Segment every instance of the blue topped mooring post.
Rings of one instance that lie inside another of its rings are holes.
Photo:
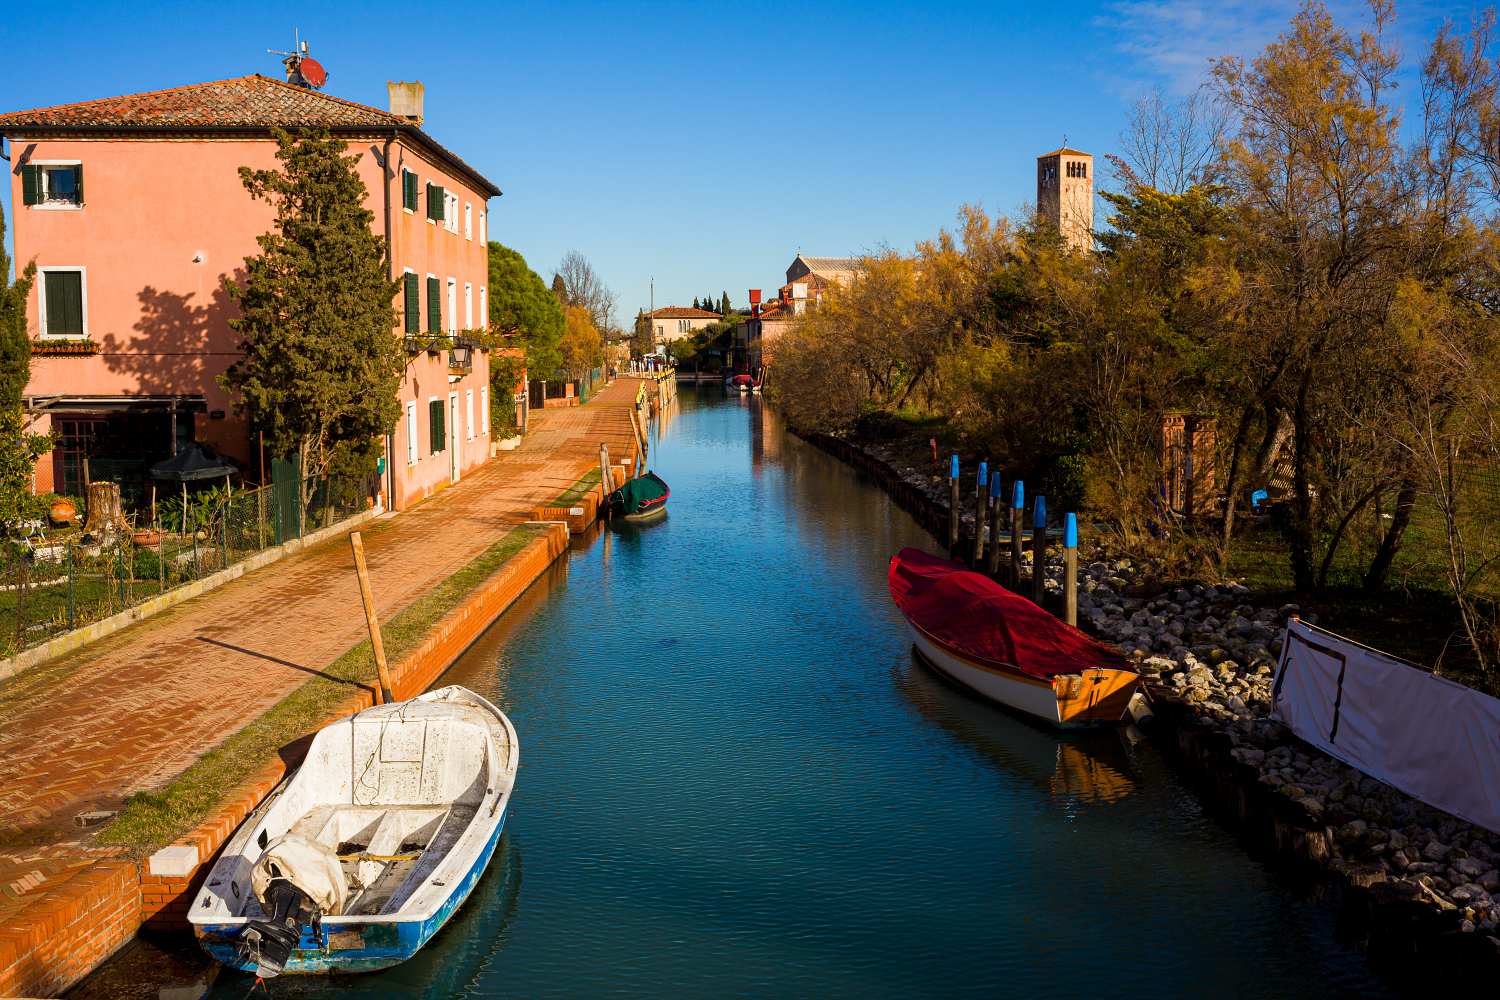
[[[978,468],[976,486],[975,533],[973,548],[972,567],[977,570],[981,568],[986,543],[987,523],[986,517],[988,493],[988,461],[981,461]]]
[[[958,454],[954,453],[951,458],[949,478],[950,482],[950,497],[948,547],[950,558],[957,555],[960,527],[960,463]]]
[[[988,521],[990,525],[990,534],[987,567],[988,574],[993,578],[998,574],[1002,551],[999,539],[1002,521],[1001,478],[998,469],[990,476],[988,507]]]
[[[1032,543],[1032,580],[1033,600],[1038,606],[1042,605],[1045,592],[1046,565],[1047,522],[1045,496],[1039,494],[1034,500]]]
[[[1071,512],[1065,515],[1064,536],[1064,600],[1065,620],[1068,625],[1077,627],[1077,553],[1078,539],[1076,514]]]
[[[1021,572],[1022,560],[1024,502],[1025,497],[1024,482],[1018,478],[1013,485],[1010,523],[1011,539],[1011,563],[1009,585],[1014,590],[1019,590],[1022,578]]]

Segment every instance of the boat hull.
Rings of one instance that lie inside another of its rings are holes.
[[[284,967],[283,974],[304,974],[370,972],[392,967],[410,959],[435,936],[472,893],[485,872],[499,842],[508,809],[503,809],[482,851],[443,904],[427,919],[324,918],[317,932],[307,927]],[[223,965],[245,972],[254,972],[256,963],[244,961],[239,954],[240,937],[245,927],[244,919],[193,926],[202,948]]]
[[[624,521],[634,524],[642,524],[653,523],[665,518],[667,507],[663,504],[639,513],[622,515]]]
[[[954,682],[992,701],[1058,727],[1075,728],[1119,723],[1139,682],[1139,676],[1129,671],[1100,668],[1083,669],[1076,675],[1064,675],[1046,680],[972,658],[931,636],[909,621],[915,650],[924,662]]]

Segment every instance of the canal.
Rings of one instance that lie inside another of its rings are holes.
[[[882,491],[836,460],[785,433],[760,400],[685,389],[660,434],[651,464],[673,487],[668,520],[644,529],[609,530],[582,542],[443,678],[487,694],[509,713],[521,736],[522,762],[506,836],[486,878],[446,930],[412,962],[383,974],[334,980],[275,980],[271,996],[474,997],[879,997],[1103,994],[1313,997],[1387,992],[1360,954],[1337,942],[1332,911],[1253,858],[1211,818],[1154,748],[1114,731],[1060,738],[954,690],[912,661],[902,620],[885,595],[885,561],[899,546],[934,544]],[[136,986],[192,974],[187,956],[149,960],[138,950],[115,963]],[[210,995],[243,998],[252,981],[223,974]]]

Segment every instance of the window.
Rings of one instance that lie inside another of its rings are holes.
[[[456,234],[459,226],[458,209],[459,201],[455,194],[444,192],[444,213],[442,217],[445,229]]]
[[[23,204],[29,206],[51,208],[81,207],[83,203],[83,184],[82,165],[76,161],[38,161],[21,166],[23,189]]]
[[[480,328],[484,329],[488,329],[489,325],[488,321],[487,290],[483,285],[480,290]]]
[[[466,202],[464,206],[464,234],[466,239],[472,240],[473,236],[472,215],[472,204]]]
[[[416,173],[402,168],[403,196],[403,207],[405,211],[415,212],[418,206],[418,178]]]
[[[41,279],[40,300],[42,304],[40,331],[43,338],[87,337],[86,318],[86,286],[84,268],[44,267],[39,269]]]
[[[417,425],[417,403],[409,400],[406,404],[405,420],[406,418],[407,460],[408,465],[414,465],[418,462]]]
[[[404,333],[413,334],[420,332],[420,289],[418,277],[412,270],[406,269],[403,276],[404,306]]]
[[[426,213],[429,221],[440,222],[444,220],[445,193],[442,187],[429,182],[426,186]]]
[[[447,281],[447,294],[448,328],[450,333],[457,333],[457,293],[456,280],[450,277]]]
[[[480,433],[487,436],[490,424],[490,413],[489,390],[488,386],[482,386],[480,391],[482,420],[480,427]]]
[[[429,402],[429,442],[431,454],[438,454],[446,450],[446,439],[445,410],[443,400],[433,397]]]
[[[466,440],[473,440],[475,433],[475,402],[473,390],[466,390],[465,395],[466,435]]]
[[[481,242],[487,242],[487,212],[481,210],[480,215],[480,238]]]
[[[441,310],[441,292],[439,279],[433,275],[428,275],[426,280],[427,288],[427,333],[442,333]]]
[[[473,288],[471,283],[465,283],[464,288],[465,324],[464,329],[471,330],[475,328],[474,323],[474,309]]]

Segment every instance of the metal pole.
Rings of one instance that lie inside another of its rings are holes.
[[[355,530],[349,534],[360,591],[378,675],[382,702],[388,704],[395,701],[393,687],[384,652],[382,637],[369,581],[361,533]]]
[[[977,570],[981,568],[985,551],[986,537],[988,486],[988,465],[986,461],[981,461],[977,474],[975,532],[972,565]]]
[[[990,476],[989,503],[989,519],[992,535],[989,545],[987,569],[990,577],[997,577],[1002,559],[1002,548],[999,540],[1002,518],[1001,477],[997,471]]]
[[[1045,496],[1037,495],[1034,502],[1032,549],[1033,556],[1032,573],[1033,603],[1042,606],[1045,590],[1046,568],[1045,564],[1047,531]]]
[[[76,612],[75,607],[75,564],[74,543],[70,541],[67,544],[68,565],[67,596],[67,605],[68,627],[70,631],[74,629]]]
[[[950,557],[957,555],[960,532],[960,464],[958,455],[955,453],[951,457],[949,474],[950,486],[948,548]]]
[[[1068,625],[1077,627],[1077,521],[1075,513],[1068,513],[1065,518],[1064,543],[1064,596],[1065,620]]]
[[[1012,508],[1010,514],[1011,548],[1010,576],[1009,583],[1011,588],[1019,592],[1022,582],[1022,573],[1021,575],[1023,535],[1022,529],[1024,506],[1024,481],[1017,479],[1013,485]]]

